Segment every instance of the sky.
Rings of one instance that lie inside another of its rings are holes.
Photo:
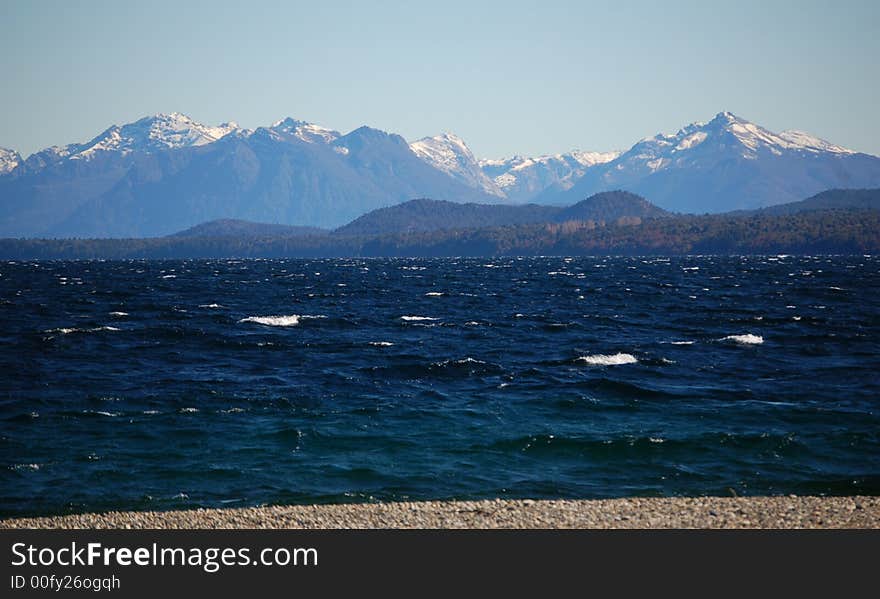
[[[92,1],[0,0],[0,146],[15,149],[25,156],[46,146],[87,141],[112,124],[124,124],[149,114],[178,111],[209,125],[233,120],[250,129],[290,116],[346,132],[364,124],[415,139],[448,131],[462,136],[478,157],[491,158],[585,150],[626,149],[641,138],[677,129],[727,110],[775,131],[796,128],[859,151],[880,155],[880,1],[854,1],[583,1],[336,1]]]

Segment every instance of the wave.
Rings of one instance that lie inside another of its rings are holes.
[[[30,470],[35,471],[40,469],[40,464],[34,463],[27,463],[25,464],[16,464],[9,467],[12,470],[17,471],[26,470]]]
[[[386,366],[370,366],[360,369],[371,376],[386,380],[391,378],[398,379],[412,380],[442,378],[449,378],[453,379],[474,376],[496,376],[503,373],[503,368],[499,365],[469,357],[458,359],[447,359],[429,363],[419,362],[400,363]]]
[[[242,323],[251,322],[268,326],[280,326],[285,327],[298,325],[300,321],[300,315],[281,315],[279,316],[254,316],[243,318],[237,322]]]
[[[440,367],[476,365],[487,365],[487,362],[469,357],[461,359],[449,359],[438,362],[432,363],[432,366]]]
[[[84,333],[106,331],[120,331],[121,329],[111,326],[99,326],[101,327],[85,328],[60,328],[45,330],[46,333],[66,334],[79,333]]]
[[[621,365],[637,363],[638,359],[631,354],[627,353],[618,353],[614,354],[601,354],[582,356],[576,359],[591,365],[609,366],[616,365]]]
[[[721,341],[731,341],[738,344],[749,345],[763,344],[764,340],[762,336],[751,334],[742,334],[740,335],[729,335],[722,338]]]
[[[252,316],[241,319],[237,322],[242,323],[251,322],[268,326],[278,326],[282,327],[297,326],[301,320],[310,319],[321,319],[328,318],[324,315],[299,315],[293,314],[291,315]]]
[[[407,322],[435,321],[440,320],[437,318],[421,316],[401,316],[400,319]]]

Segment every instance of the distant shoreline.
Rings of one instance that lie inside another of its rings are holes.
[[[825,497],[789,496],[634,498],[591,500],[507,500],[402,502],[280,506],[222,509],[205,509],[157,512],[114,512],[0,520],[0,529],[42,528],[47,529],[197,529],[230,528],[308,529],[451,528],[485,529],[496,528],[781,528],[880,528],[880,496],[845,496]]]

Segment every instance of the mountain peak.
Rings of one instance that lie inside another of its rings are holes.
[[[432,137],[426,137],[409,144],[410,149],[420,158],[435,168],[470,186],[475,187],[495,196],[504,197],[504,194],[495,182],[490,179],[483,171],[479,163],[463,139],[453,133],[445,132]]]
[[[731,123],[744,120],[739,117],[733,113],[729,111],[721,111],[713,118],[712,122],[727,123]]]
[[[8,173],[15,169],[22,161],[22,159],[19,153],[13,150],[4,148],[0,148],[0,176]]]
[[[273,123],[270,128],[276,130],[294,130],[298,127],[309,124],[305,121],[299,120],[288,116],[281,119]]]
[[[270,128],[274,132],[295,137],[307,143],[331,143],[340,137],[340,133],[334,130],[290,117],[286,117],[273,124]]]
[[[91,141],[76,147],[71,153],[70,159],[90,159],[100,152],[118,152],[124,155],[133,151],[141,151],[149,153],[154,151],[184,147],[199,146],[211,143],[238,129],[237,125],[231,122],[215,127],[204,125],[179,112],[171,112],[147,116],[122,126],[113,125]]]

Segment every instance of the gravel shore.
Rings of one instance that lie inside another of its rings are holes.
[[[880,528],[880,497],[856,496],[840,497],[775,496],[726,498],[718,497],[632,498],[601,500],[521,500],[443,501],[326,505],[277,506],[233,509],[204,509],[162,512],[117,512],[0,520],[0,528],[58,528],[63,529],[126,528],[174,529],[253,528],[307,528],[311,529],[384,528],[463,528],[480,529],[503,528]]]

